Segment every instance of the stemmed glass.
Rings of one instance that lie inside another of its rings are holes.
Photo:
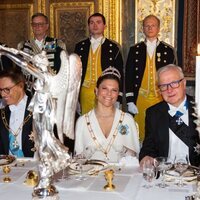
[[[148,189],[152,187],[151,183],[154,177],[155,179],[156,175],[156,170],[154,166],[149,160],[147,160],[143,163],[142,170],[143,174],[143,178],[147,181],[147,184],[143,185],[144,188]]]
[[[75,179],[80,181],[85,180],[88,178],[83,174],[83,164],[85,164],[87,160],[85,157],[84,153],[83,152],[79,154],[78,155],[75,151],[74,154],[74,161],[78,163],[79,174],[78,177],[77,175]]]
[[[154,166],[156,167],[157,171],[159,171],[162,178],[162,179],[161,183],[157,184],[158,187],[163,188],[167,187],[168,186],[165,182],[165,180],[164,176],[165,172],[171,168],[172,166],[172,161],[166,157],[158,157],[154,159]]]
[[[63,169],[62,172],[62,176],[60,180],[65,180],[70,179],[69,174],[69,168],[67,167]],[[68,152],[68,153],[70,157],[68,160],[69,166],[72,162],[72,152]]]
[[[189,163],[188,156],[186,155],[177,155],[179,156],[175,156],[174,165],[175,169],[179,174],[179,180],[177,184],[177,185],[181,187],[185,185],[183,182],[183,177],[182,177],[184,172],[187,170],[189,164],[187,163]]]

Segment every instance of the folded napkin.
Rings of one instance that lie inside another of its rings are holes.
[[[139,161],[137,157],[135,157],[128,155],[130,156],[126,156],[120,159],[119,164],[125,166],[129,167],[130,166],[138,166],[139,168]]]

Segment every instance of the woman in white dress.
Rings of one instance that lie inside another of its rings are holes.
[[[77,120],[75,134],[75,150],[76,154],[86,153],[84,154],[92,158],[90,159],[97,159],[104,160],[108,162],[118,162],[121,157],[126,156],[137,156],[139,152],[139,142],[137,126],[132,116],[131,115],[120,110],[115,107],[119,92],[120,78],[120,74],[115,68],[111,67],[105,70],[99,78],[95,89],[96,101],[96,107],[89,112],[82,116]]]

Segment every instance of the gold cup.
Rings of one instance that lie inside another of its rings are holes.
[[[3,180],[6,184],[7,183],[11,182],[11,178],[8,176],[7,175],[8,174],[10,173],[11,169],[11,167],[7,165],[5,165],[5,167],[4,165],[2,169],[4,174],[6,174],[5,178],[4,176]]]
[[[27,179],[23,182],[26,184],[30,186],[36,186],[39,180],[37,172],[33,170],[29,170],[31,171],[28,171],[26,178]]]
[[[105,178],[107,182],[107,183],[104,187],[105,190],[108,191],[112,191],[116,188],[115,185],[114,186],[112,182],[114,175],[114,170],[111,169],[104,172],[104,174]]]

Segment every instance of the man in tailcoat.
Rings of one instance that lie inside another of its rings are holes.
[[[173,161],[176,156],[183,155],[188,156],[191,165],[199,166],[200,162],[200,151],[198,148],[200,143],[200,139],[194,122],[195,118],[193,114],[194,112],[193,98],[187,95],[186,94],[186,81],[183,73],[181,68],[177,66],[171,64],[161,68],[157,71],[158,77],[158,86],[164,101],[161,102],[147,109],[146,113],[145,128],[145,138],[139,155],[140,165],[142,166],[145,161],[150,160],[153,164],[153,158],[162,156],[167,157]]]
[[[98,13],[95,13],[88,18],[88,23],[90,35],[90,37],[76,44],[75,49],[75,53],[76,53],[80,56],[82,63],[82,67],[83,69],[82,74],[81,87],[87,87],[86,82],[90,84],[94,84],[94,88],[95,87],[98,76],[99,67],[101,69],[100,76],[102,71],[109,67],[114,67],[120,71],[122,82],[123,84],[123,61],[120,47],[119,46],[116,42],[104,37],[104,31],[106,27],[106,22],[105,18],[102,14]],[[86,73],[89,68],[92,68],[93,72],[94,73],[98,75],[94,77],[92,73],[91,77],[93,77],[89,80],[86,80]],[[95,58],[93,57],[96,61],[91,63],[90,54],[92,51],[95,55],[95,52],[99,52],[101,53],[95,56]],[[121,85],[119,97],[120,104],[122,101],[122,91],[123,86]],[[99,56],[100,55],[100,62],[98,62]],[[93,87],[91,91],[92,92],[94,93]],[[90,101],[94,101],[94,95],[92,100]],[[83,100],[88,102],[88,99]],[[93,108],[92,106],[91,109]]]
[[[161,101],[162,98],[156,85],[156,71],[163,66],[170,64],[176,64],[176,54],[173,47],[166,43],[158,39],[160,28],[160,22],[159,18],[153,15],[149,15],[143,19],[143,32],[145,36],[145,41],[140,42],[131,47],[130,48],[126,64],[125,82],[126,96],[126,100],[129,112],[135,114],[135,119],[139,126],[140,132],[140,139],[143,140],[144,130],[145,110],[149,107]]]
[[[10,69],[6,70],[0,72],[0,94],[5,102],[6,106],[0,110],[0,154],[5,155],[9,154],[14,155],[18,157],[33,157],[35,149],[34,146],[34,139],[32,131],[32,113],[26,109],[30,101],[30,97],[26,96],[24,85],[25,87],[25,80],[23,75],[21,71],[16,69]]]

